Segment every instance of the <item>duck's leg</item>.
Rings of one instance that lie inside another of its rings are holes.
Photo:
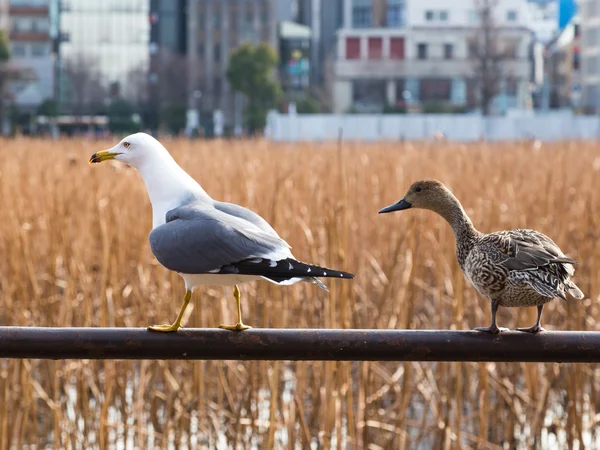
[[[499,327],[496,324],[496,314],[499,306],[497,302],[491,301],[491,325],[488,327],[478,327],[474,329],[475,331],[486,332],[494,334],[497,334],[501,332],[508,331],[508,329]]]
[[[242,323],[241,305],[240,298],[240,293],[239,289],[237,285],[235,285],[234,290],[234,296],[236,300],[237,304],[238,314],[238,322],[234,325],[220,325],[220,329],[221,328],[233,331],[241,331],[252,328],[251,326],[248,326]]]
[[[531,327],[527,328],[516,328],[516,332],[517,331],[532,333],[537,333],[541,331],[545,331],[545,329],[540,325],[542,313],[543,311],[544,305],[542,304],[543,305],[538,305],[538,314],[536,323]]]
[[[157,325],[149,326],[148,330],[152,331],[163,332],[174,332],[178,331],[181,327],[181,321],[183,317],[185,311],[189,303],[191,298],[192,292],[191,290],[187,290],[184,299],[184,303],[177,318],[173,324],[169,325],[170,324]]]

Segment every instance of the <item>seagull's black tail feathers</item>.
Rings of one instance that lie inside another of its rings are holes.
[[[263,258],[252,258],[230,265],[224,266],[219,270],[218,274],[236,274],[260,276],[267,280],[277,284],[286,285],[295,283],[299,281],[309,281],[319,285],[322,289],[327,290],[327,287],[316,278],[321,277],[345,279],[350,279],[354,278],[354,274],[322,267],[305,263],[289,258],[277,261]]]

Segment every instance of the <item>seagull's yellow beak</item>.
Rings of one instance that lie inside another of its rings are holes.
[[[90,164],[95,163],[99,163],[107,160],[114,159],[117,155],[121,154],[120,153],[112,151],[113,150],[104,150],[95,153],[92,155],[89,161]]]

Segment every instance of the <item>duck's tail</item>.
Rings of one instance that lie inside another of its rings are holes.
[[[569,294],[574,298],[579,300],[584,298],[584,294],[583,293],[576,284],[569,280],[566,284],[566,292]]]

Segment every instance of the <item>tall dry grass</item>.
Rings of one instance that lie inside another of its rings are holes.
[[[293,145],[264,142],[190,142],[181,140],[164,142],[178,160],[214,198],[243,204],[267,218],[291,245],[297,258],[357,273],[353,282],[329,280],[329,295],[308,284],[280,288],[263,281],[242,287],[244,321],[256,327],[315,327],[466,329],[489,324],[489,306],[464,279],[455,260],[453,233],[443,220],[429,212],[415,211],[379,216],[377,210],[399,199],[413,180],[435,176],[452,187],[481,231],[530,226],[548,234],[570,255],[579,260],[575,280],[587,296],[582,302],[553,301],[545,310],[544,325],[549,329],[600,329],[598,301],[599,267],[600,154],[595,143],[568,143],[538,146],[531,143],[462,145],[442,143],[343,144]],[[88,361],[1,360],[0,365],[0,449],[174,448],[391,449],[504,449],[553,448],[594,448],[600,416],[600,373],[596,365],[544,364],[433,363]],[[151,206],[138,173],[119,164],[87,165],[90,154],[115,143],[69,140],[54,142],[19,139],[0,142],[0,325],[142,327],[175,319],[184,291],[180,278],[156,264],[146,239],[151,227]],[[184,324],[189,327],[212,327],[235,319],[235,306],[230,289],[207,287],[196,292]],[[535,309],[500,309],[500,326],[528,326],[535,321]]]

